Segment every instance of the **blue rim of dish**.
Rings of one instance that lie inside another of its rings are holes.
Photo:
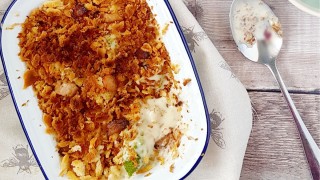
[[[206,101],[203,90],[198,73],[190,50],[188,46],[188,44],[186,40],[180,25],[170,4],[168,0],[164,0],[170,13],[175,25],[177,30],[184,45],[185,49],[187,53],[191,64],[198,84],[199,90],[201,94],[204,110],[206,115],[207,125],[207,134],[205,144],[201,154],[196,162],[186,175],[179,179],[184,179],[191,174],[201,161],[207,149],[209,143],[210,135],[210,118],[207,106]]]
[[[16,110],[19,120],[25,135],[32,151],[35,158],[43,175],[46,180],[48,180],[48,178],[43,168],[35,150],[33,146],[30,138],[24,124],[18,107],[17,103],[15,99],[14,93],[13,93],[10,81],[8,77],[7,71],[4,58],[3,56],[2,47],[2,31],[4,22],[8,14],[13,6],[16,2],[18,0],[13,0],[5,12],[1,21],[0,34],[0,54],[2,62],[4,72],[7,80],[10,93]]]
[[[195,163],[188,173],[187,173],[181,178],[179,179],[184,179],[191,174],[198,165],[202,159],[207,149],[209,141],[210,135],[210,120],[209,113],[207,107],[206,101],[203,90],[197,70],[191,53],[186,40],[173,10],[168,0],[164,0],[165,3],[170,13],[175,25],[178,32],[183,43],[193,69],[198,85],[199,90],[201,95],[204,109],[206,115],[207,125],[207,132],[205,144],[203,149],[200,155]],[[3,26],[1,27],[0,28],[0,55],[3,67],[8,84],[9,89],[15,108],[21,125],[28,142],[36,160],[43,175],[45,179],[49,179],[48,178],[43,168],[35,150],[30,139],[22,118],[13,92],[12,89],[10,81],[8,77],[7,71],[4,58],[3,56],[2,47],[2,30]],[[5,12],[1,21],[1,25],[5,23],[4,22],[8,14],[13,6],[17,1],[18,0],[13,0]]]

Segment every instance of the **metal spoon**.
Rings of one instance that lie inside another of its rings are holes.
[[[319,148],[310,134],[298,112],[281,77],[277,69],[276,64],[276,58],[281,48],[282,44],[282,37],[272,32],[267,36],[261,39],[256,38],[255,42],[252,46],[242,42],[239,39],[239,35],[235,28],[235,21],[239,20],[239,8],[243,7],[243,3],[246,3],[248,8],[252,3],[261,3],[258,5],[262,5],[263,8],[259,10],[258,15],[261,14],[263,10],[266,10],[262,13],[269,14],[268,13],[275,16],[269,6],[261,1],[253,0],[234,0],[231,7],[229,16],[232,33],[235,41],[238,47],[242,54],[250,60],[267,66],[275,77],[284,96],[295,121],[304,149],[306,157],[308,161],[311,173],[314,180],[320,180],[320,152]],[[248,19],[246,20],[242,19],[248,26]],[[243,12],[245,13],[251,9],[247,9]],[[273,34],[272,38],[268,37]],[[255,19],[255,22],[260,19]],[[252,10],[250,11],[254,11],[254,7]]]

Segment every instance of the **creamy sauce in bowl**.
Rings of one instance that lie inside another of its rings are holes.
[[[268,44],[268,51],[272,53],[277,53],[281,49],[282,41],[282,34],[281,25],[278,19],[267,4],[260,0],[237,0],[233,2],[230,12],[230,23],[233,37],[239,49],[245,57],[253,61],[258,61],[259,57],[259,54],[257,42],[259,41],[263,41]]]
[[[278,19],[269,7],[262,1],[250,0],[244,1],[236,1],[237,6],[233,15],[233,21],[232,25],[234,30],[233,35],[238,45],[240,43],[245,44],[249,47],[251,47],[255,44],[257,40],[271,40],[271,39],[282,35],[281,26]]]

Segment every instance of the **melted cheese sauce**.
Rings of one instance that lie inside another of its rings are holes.
[[[281,35],[281,32],[276,32],[272,29],[274,25],[275,26],[280,27],[278,19],[274,14],[270,8],[262,1],[258,0],[246,0],[242,1],[239,1],[237,7],[235,11],[233,23],[234,33],[235,40],[238,42],[243,43],[251,47],[257,40],[266,38],[265,31],[268,30],[271,34],[271,39],[277,35]]]
[[[137,126],[138,131],[138,135],[134,140],[129,143],[130,146],[135,148],[136,152],[138,153],[140,157],[144,157],[152,155],[155,143],[170,132],[170,129],[176,127],[181,118],[181,114],[178,110],[178,108],[172,105],[168,104],[167,99],[163,97],[158,99],[149,99],[146,104],[143,105],[140,111],[140,121]]]

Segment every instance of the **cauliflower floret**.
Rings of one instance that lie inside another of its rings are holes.
[[[58,83],[55,87],[55,92],[60,95],[65,96],[73,96],[76,92],[78,90],[77,86],[73,83]]]

